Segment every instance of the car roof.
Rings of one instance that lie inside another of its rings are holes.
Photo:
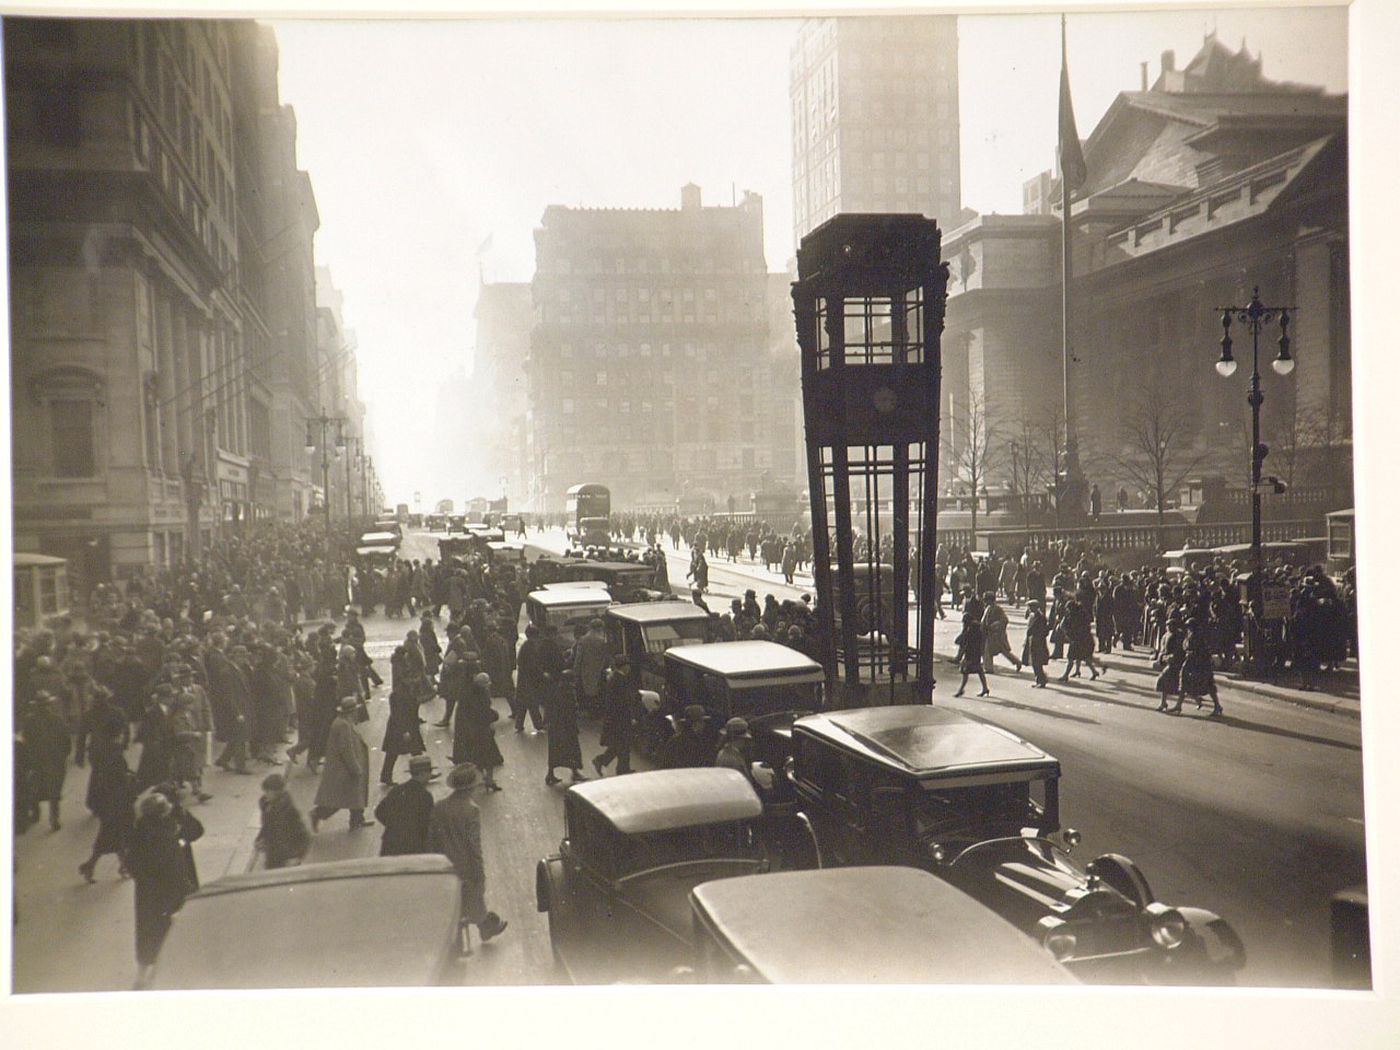
[[[635,834],[754,818],[762,814],[762,804],[748,780],[736,770],[724,768],[685,768],[637,773],[588,782],[570,787],[568,795],[595,811],[623,834]]]
[[[637,561],[610,561],[578,558],[580,559],[567,559],[560,563],[567,567],[583,567],[591,569],[598,569],[610,572],[632,570],[636,571],[653,572],[653,567],[645,562]]]
[[[742,641],[713,643],[667,650],[665,659],[731,678],[770,678],[776,675],[790,675],[794,681],[820,680],[824,675],[820,665],[795,649],[770,641],[748,640]]]
[[[692,905],[702,922],[744,963],[770,984],[938,983],[959,984],[1006,983],[1074,984],[1076,979],[1040,945],[984,905],[938,877],[913,867],[841,867],[737,877],[703,883],[692,892]]]
[[[446,856],[424,855],[366,858],[233,875],[208,884],[187,899],[175,918],[158,957],[153,986],[159,989],[404,986],[431,984],[451,950],[460,915],[460,881]]]
[[[605,581],[591,580],[572,580],[543,584],[540,589],[548,592],[565,591],[589,590],[606,593],[607,587]]]
[[[895,705],[884,707],[860,708],[806,716],[794,723],[794,733],[806,731],[889,765],[897,765],[921,778],[981,771],[1015,771],[1042,772],[1058,775],[1059,761],[1033,744],[1000,727],[974,719],[947,708],[924,705]]]
[[[708,621],[709,614],[691,602],[676,600],[651,602],[627,603],[613,606],[607,611],[607,616],[625,621],[644,624],[682,620]]]
[[[570,607],[574,606],[604,608],[611,604],[611,598],[605,589],[573,586],[549,590],[531,591],[527,598],[544,607]]]

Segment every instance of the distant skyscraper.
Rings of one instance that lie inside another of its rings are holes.
[[[794,224],[796,240],[839,212],[919,213],[935,218],[946,231],[958,225],[961,217],[957,22],[955,16],[817,18],[805,22],[791,54],[790,96],[793,109]]]

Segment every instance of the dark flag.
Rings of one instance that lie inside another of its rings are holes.
[[[1063,185],[1070,196],[1087,181],[1087,168],[1076,126],[1069,83],[1065,37],[1065,21],[1062,15],[1062,66],[1060,82],[1058,155]]]

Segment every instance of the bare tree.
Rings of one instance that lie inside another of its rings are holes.
[[[1274,442],[1272,465],[1290,488],[1306,482],[1306,466],[1312,454],[1328,448],[1340,439],[1339,428],[1335,415],[1322,406],[1297,406],[1296,401]]]
[[[1164,542],[1164,514],[1168,498],[1208,457],[1194,445],[1195,425],[1193,414],[1180,393],[1160,381],[1152,381],[1128,400],[1120,424],[1121,447],[1113,462],[1119,472],[1148,494],[1156,507],[1159,544]]]
[[[973,390],[961,403],[953,402],[953,418],[948,438],[944,443],[944,460],[953,479],[968,486],[971,494],[971,529],[976,535],[979,495],[993,472],[999,468],[1005,448],[997,428],[993,427],[988,417],[985,396]]]
[[[1032,495],[1041,490],[1048,480],[1053,479],[1055,458],[1053,447],[1048,445],[1043,427],[1024,417],[1011,431],[1005,443],[1003,462],[1009,458],[1013,494],[1021,500],[1027,530],[1031,528]]]

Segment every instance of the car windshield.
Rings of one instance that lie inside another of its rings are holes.
[[[946,837],[954,835],[992,836],[1014,832],[1037,822],[1040,816],[1039,807],[1033,803],[1031,785],[1027,780],[972,787],[944,788],[934,784],[928,785],[916,796],[915,817],[918,834],[922,837]]]
[[[660,653],[672,647],[701,644],[705,641],[705,633],[706,623],[702,620],[685,620],[671,623],[656,623],[644,625],[642,629],[646,652],[650,654]]]
[[[621,838],[616,870],[625,875],[638,873],[673,864],[695,861],[736,859],[757,861],[762,856],[751,821],[731,821],[722,823],[673,829],[630,835]]]
[[[792,711],[814,711],[820,709],[819,691],[820,683],[809,682],[786,685],[770,685],[748,688],[731,684],[730,688],[734,715],[748,718],[768,714]]]

